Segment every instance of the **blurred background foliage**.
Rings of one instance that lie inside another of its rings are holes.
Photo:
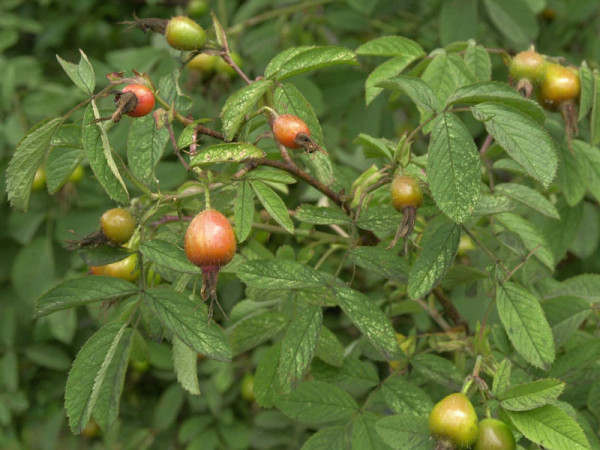
[[[105,73],[136,70],[149,73],[154,79],[181,68],[180,83],[193,100],[193,117],[216,119],[226,96],[242,85],[241,80],[220,74],[207,77],[184,69],[180,54],[170,49],[163,37],[127,29],[121,22],[131,20],[133,16],[166,18],[183,13],[210,29],[210,9],[216,13],[228,34],[231,45],[242,56],[244,69],[252,78],[260,75],[273,55],[291,46],[333,44],[352,48],[381,35],[398,34],[418,41],[428,52],[456,41],[473,39],[489,48],[498,48],[513,53],[534,44],[539,52],[559,57],[578,65],[584,58],[593,69],[600,60],[600,3],[596,0],[253,0],[170,0],[4,0],[0,1],[0,305],[0,449],[137,448],[217,448],[296,448],[306,438],[278,411],[259,411],[243,385],[243,373],[252,370],[262,355],[260,349],[228,366],[211,360],[200,365],[203,396],[194,399],[183,392],[174,379],[168,347],[152,342],[148,359],[128,372],[119,425],[109,436],[100,436],[93,427],[82,437],[72,437],[67,429],[62,400],[67,374],[75,354],[96,327],[94,318],[103,310],[66,311],[32,322],[31,313],[35,298],[55,282],[74,273],[85,273],[88,269],[78,256],[63,249],[64,241],[75,233],[84,235],[96,228],[100,214],[112,205],[83,162],[85,175],[80,182],[68,182],[52,197],[44,190],[33,192],[29,213],[23,214],[10,209],[6,201],[4,173],[13,150],[27,129],[46,117],[61,115],[84,99],[57,63],[56,54],[69,61],[78,61],[81,47],[92,61],[100,89],[107,84]],[[385,93],[365,107],[364,82],[371,70],[382,62],[377,58],[362,58],[356,68],[330,69],[291,80],[312,105],[322,124],[329,152],[345,163],[339,170],[340,184],[348,184],[369,165],[368,154],[358,151],[354,140],[359,132],[394,139],[418,123],[418,114],[403,100]],[[179,185],[187,176],[168,149],[157,173],[163,189]],[[224,276],[221,298],[232,304],[244,297],[240,283]],[[111,131],[123,145],[115,150],[124,153],[128,125],[119,124]],[[492,59],[495,79],[506,79],[506,67],[499,56]],[[289,196],[292,202],[312,195],[303,186],[293,186]],[[599,270],[597,252],[588,256],[587,268]],[[109,112],[112,108],[109,98],[99,104]]]

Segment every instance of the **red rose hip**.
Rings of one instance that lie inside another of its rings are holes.
[[[227,264],[233,259],[236,249],[236,245],[234,232],[227,218],[222,214],[215,210],[209,209],[198,213],[190,223],[185,235],[185,251],[188,258],[193,264],[204,269],[208,269],[214,267],[219,268]]]
[[[145,86],[137,84],[133,84],[126,86],[122,89],[122,93],[131,92],[136,96],[137,102],[133,108],[125,113],[132,117],[141,117],[151,112],[155,105],[155,97],[151,90]]]
[[[278,116],[275,120],[272,125],[273,132],[277,141],[284,146],[292,149],[296,149],[303,146],[303,140],[310,136],[310,129],[304,121],[298,117],[290,114],[284,114]]]

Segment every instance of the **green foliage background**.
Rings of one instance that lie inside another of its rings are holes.
[[[3,0],[0,9],[0,448],[85,448],[309,448],[345,442],[344,420],[353,417],[352,443],[357,448],[384,448],[416,413],[425,416],[435,400],[459,387],[474,362],[466,356],[464,336],[441,333],[431,316],[404,295],[401,302],[388,302],[404,289],[408,269],[403,262],[360,246],[345,257],[333,247],[327,256],[307,236],[312,223],[345,225],[345,216],[326,217],[311,208],[320,192],[281,174],[244,181],[250,199],[273,195],[272,181],[285,200],[283,207],[275,201],[274,211],[300,208],[294,222],[284,213],[275,224],[298,233],[294,236],[265,227],[254,229],[241,252],[248,260],[276,257],[282,265],[255,264],[220,274],[219,296],[226,312],[243,301],[231,318],[239,324],[230,334],[236,356],[232,364],[207,358],[198,364],[201,396],[188,395],[175,378],[172,353],[188,349],[156,339],[143,341],[140,335],[104,324],[98,339],[120,333],[133,343],[132,365],[127,372],[118,425],[96,437],[72,436],[63,406],[68,373],[79,350],[112,313],[108,305],[61,310],[32,321],[36,299],[58,282],[85,274],[89,268],[79,255],[64,248],[65,240],[94,231],[102,211],[114,206],[75,145],[67,164],[83,163],[87,175],[78,184],[66,183],[50,196],[47,191],[32,192],[27,213],[10,208],[5,190],[5,171],[18,143],[33,125],[48,117],[60,116],[87,97],[69,80],[55,56],[77,63],[82,48],[96,73],[96,93],[109,83],[104,74],[135,69],[157,80],[181,68],[180,54],[169,48],[163,36],[126,29],[119,22],[131,20],[134,12],[140,17],[167,18],[188,12],[185,1]],[[209,5],[226,29],[231,46],[243,56],[245,72],[252,78],[262,74],[276,53],[299,45],[333,45],[354,49],[384,35],[399,35],[416,41],[426,52],[471,39],[485,47],[514,53],[535,43],[537,51],[597,70],[600,59],[600,6],[596,0],[430,0],[416,1],[357,0],[333,1],[221,0]],[[598,278],[572,278],[600,272],[598,184],[586,183],[585,161],[597,161],[594,151],[581,141],[594,141],[598,133],[583,120],[574,155],[563,149],[559,153],[559,174],[549,189],[550,207],[531,192],[506,182],[500,192],[538,211],[527,216],[544,234],[527,233],[518,213],[497,214],[500,226],[521,236],[504,239],[504,249],[516,249],[509,262],[517,263],[526,251],[544,247],[519,274],[519,281],[539,274],[541,264],[554,269],[553,279],[536,287],[536,294],[546,298],[541,308],[559,329],[552,329],[559,359],[551,368],[548,355],[526,361],[514,352],[505,333],[496,326],[489,337],[498,361],[511,354],[515,364],[511,384],[532,380],[544,401],[536,404],[528,393],[529,408],[540,407],[542,416],[561,422],[562,413],[578,420],[592,448],[599,448],[600,390],[594,382],[600,375],[597,326]],[[400,95],[407,89],[391,83],[381,95],[375,86],[364,92],[369,74],[387,59],[363,49],[358,65],[333,67],[293,77],[275,100],[288,106],[296,88],[311,105],[323,131],[317,138],[333,156],[334,189],[352,191],[353,182],[395,146],[387,146],[418,126],[422,117],[411,101],[426,111],[428,101]],[[341,310],[322,312],[320,307],[308,306],[293,320],[298,332],[325,323],[311,370],[315,379],[303,383],[287,397],[274,401],[276,409],[263,408],[240,397],[243,375],[256,372],[259,361],[278,361],[282,338],[291,340],[286,311],[268,311],[242,322],[255,306],[247,298],[278,281],[280,292],[295,289],[310,293],[325,282],[318,271],[299,274],[297,264],[311,263],[332,274],[341,263],[349,274],[357,265],[355,288],[392,317],[395,331],[420,337],[420,352],[409,362],[416,370],[410,384],[399,377],[385,379],[390,370],[381,353],[391,356],[398,349],[374,348],[363,336],[375,335],[379,307],[360,309],[361,301],[351,290],[338,292]],[[479,248],[466,255],[471,272],[451,271],[442,284],[472,331],[484,314],[492,291],[487,279],[488,256]],[[179,81],[193,117],[215,120],[207,124],[216,127],[227,99],[245,84],[238,78],[218,76],[205,80],[183,68]],[[168,145],[155,171],[163,192],[194,178],[183,170],[163,135],[159,139]],[[511,401],[510,370],[501,364],[487,380],[515,426],[527,419]],[[116,152],[125,157],[131,136],[144,136],[144,124],[127,118],[109,131]],[[497,293],[497,303],[516,297],[525,308],[516,315],[542,311],[533,294],[510,282]],[[461,228],[447,222],[432,230],[420,219],[416,231],[425,233],[425,250],[439,247],[438,236],[449,233],[457,246]],[[554,178],[541,171],[536,183],[506,163],[507,178],[541,192]],[[154,312],[175,303],[184,317],[192,308],[180,299],[157,295],[149,301]],[[459,116],[479,146],[486,135],[486,126],[466,114]],[[432,265],[422,261],[423,268],[406,288],[411,297],[423,297],[419,281],[429,275]],[[384,236],[398,216],[382,216],[364,227]],[[507,80],[507,69],[500,56],[491,54],[493,80]],[[552,138],[562,141],[562,123],[558,114],[550,114],[546,126]],[[296,284],[268,279],[288,262]],[[310,409],[307,399],[320,400],[327,391],[333,406],[326,411]],[[416,158],[427,152],[428,139],[420,138],[412,146]],[[171,249],[149,247],[141,250],[151,260]],[[213,205],[232,205],[232,192],[213,198]],[[452,212],[452,218],[462,222],[474,204]],[[102,116],[110,114],[114,107],[108,98],[99,101]],[[454,117],[445,115],[431,127],[455,126]],[[208,12],[193,18],[209,29],[212,23]],[[377,425],[378,435],[372,435],[380,413],[395,412]],[[234,136],[238,129],[224,119],[223,128]],[[430,197],[423,208],[425,215],[435,207]],[[435,198],[439,206],[452,203],[453,198]],[[358,413],[366,397],[373,407]],[[480,103],[475,109],[482,115],[491,113]],[[168,241],[168,233],[184,233],[175,226],[162,236]],[[502,153],[497,145],[489,151],[495,158]],[[557,300],[569,296],[568,310]],[[381,193],[375,200],[385,206],[386,196]],[[500,323],[494,309],[489,323]],[[83,109],[70,119],[83,120]],[[470,187],[462,185],[467,204]],[[488,229],[481,228],[481,238],[486,241]],[[186,264],[174,256],[170,264]],[[560,213],[560,222],[546,219]],[[504,111],[507,123],[515,117]],[[201,208],[201,200],[187,208]],[[500,118],[502,108],[491,111]]]

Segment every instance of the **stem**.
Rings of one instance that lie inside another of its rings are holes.
[[[436,298],[442,306],[455,325],[463,325],[467,334],[469,333],[468,325],[465,320],[460,314],[447,295],[439,286],[433,289],[433,293]]]
[[[430,307],[426,302],[421,299],[416,299],[415,302],[420,305],[423,310],[428,313],[433,320],[445,331],[449,331],[452,328],[439,313],[438,311]]]
[[[495,264],[499,265],[501,268],[507,272],[509,272],[502,262],[500,258],[496,255],[486,246],[477,238],[463,225],[462,228],[467,234],[481,249],[485,251]]]

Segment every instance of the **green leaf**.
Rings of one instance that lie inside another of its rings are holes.
[[[465,51],[464,57],[465,63],[467,66],[479,81],[489,81],[491,77],[491,71],[492,67],[490,57],[485,47],[470,42]]]
[[[367,449],[377,450],[389,448],[384,442],[376,430],[376,424],[380,417],[372,412],[364,411],[355,418],[353,423],[351,439],[352,449],[359,450]]]
[[[496,215],[497,220],[508,230],[517,234],[522,240],[528,250],[533,253],[536,258],[551,270],[554,270],[554,258],[550,248],[544,236],[535,226],[525,219],[515,214],[509,213],[502,213]]]
[[[282,170],[264,166],[255,169],[245,174],[243,180],[258,180],[276,183],[285,184],[294,184],[297,180],[292,176],[288,173]]]
[[[423,238],[422,251],[409,273],[408,291],[410,298],[417,299],[423,297],[431,291],[440,281],[447,271],[455,257],[460,239],[461,230],[459,226],[451,223],[446,223],[436,227],[427,227]]]
[[[588,342],[583,343],[575,348],[571,348],[556,360],[550,372],[551,377],[559,377],[568,380],[579,379],[581,373],[590,366],[596,364],[600,359],[600,341],[593,339],[589,339]]]
[[[362,229],[382,233],[389,233],[396,230],[401,221],[401,217],[396,210],[391,207],[391,205],[384,206],[379,206],[371,207],[365,211],[362,212],[357,222],[357,226]]]
[[[61,147],[52,147],[46,161],[46,180],[48,191],[51,195],[55,193],[67,182],[69,177],[75,169],[81,162],[84,157],[84,153],[81,148],[73,147]]]
[[[514,205],[509,198],[503,195],[491,195],[482,192],[472,213],[472,217],[485,216],[512,211],[514,209]]]
[[[578,450],[591,449],[581,427],[568,414],[557,407],[552,405],[546,405],[533,410],[520,412],[506,411],[506,413],[516,428],[528,439],[537,444],[542,445],[548,449],[561,449]]]
[[[152,311],[167,330],[198,353],[222,361],[230,361],[233,355],[230,344],[221,328],[213,322],[209,322],[205,304],[196,304],[186,296],[171,289],[156,288],[145,290],[144,299]]]
[[[448,359],[432,354],[421,353],[415,356],[410,361],[416,371],[436,383],[446,387],[451,390],[459,390],[462,384],[463,376],[458,370],[455,365],[451,363]]]
[[[290,233],[294,234],[294,225],[290,217],[289,212],[285,203],[273,189],[260,181],[250,181],[251,185],[256,195],[265,209],[274,220]]]
[[[443,113],[435,120],[431,136],[427,166],[427,175],[431,192],[438,207],[449,217],[457,223],[462,223],[469,217],[477,202],[480,192],[481,163],[477,149],[469,131],[461,120],[451,113]]]
[[[423,73],[422,80],[430,86],[437,96],[441,104],[446,103],[448,97],[456,91],[459,87],[478,82],[474,74],[469,70],[464,61],[460,56],[454,53],[439,53],[432,60]]]
[[[471,108],[474,117],[483,123],[486,129],[504,150],[527,171],[529,175],[538,181],[547,189],[556,174],[558,163],[557,152],[549,135],[541,125],[528,116],[509,106],[485,102],[476,105]]]
[[[588,113],[592,107],[594,102],[594,75],[592,71],[589,67],[586,61],[582,61],[579,70],[579,77],[581,86],[578,109],[578,121],[581,121]]]
[[[238,267],[237,274],[240,280],[250,287],[269,289],[302,289],[322,287],[326,284],[326,280],[319,272],[307,265],[291,260],[279,258],[280,259],[246,261]]]
[[[528,116],[540,125],[544,125],[546,118],[545,112],[537,102],[524,98],[512,87],[508,84],[494,81],[480,82],[459,88],[447,99],[446,106],[453,106],[459,104],[475,105],[481,103],[490,102],[511,107]]]
[[[174,367],[178,382],[185,390],[194,395],[199,395],[200,393],[197,370],[198,353],[184,343],[179,339],[175,337],[173,339],[173,359]]]
[[[120,400],[123,391],[126,374],[128,367],[130,351],[133,338],[132,330],[128,328],[119,342],[112,358],[108,366],[93,409],[93,416],[101,429],[106,431],[115,423],[119,416]]]
[[[140,251],[144,257],[155,263],[176,271],[185,273],[196,274],[200,274],[200,268],[190,263],[185,254],[184,250],[178,247],[174,244],[160,239],[146,240],[140,246]]]
[[[54,134],[55,134],[63,122],[63,118],[50,118],[38,123],[28,130],[24,137],[19,142],[6,171],[6,191],[11,205],[22,212],[27,212],[31,191],[31,187],[34,179],[35,173],[41,162]]]
[[[264,157],[266,154],[260,149],[249,143],[243,142],[238,143],[226,143],[218,144],[208,147],[199,149],[197,153],[191,157],[190,163],[190,167],[196,167],[206,165],[219,163],[242,162],[253,159]]]
[[[274,406],[275,400],[278,396],[277,375],[277,367],[282,343],[278,342],[273,345],[264,353],[257,366],[254,383],[254,394],[258,405],[264,408],[270,408]]]
[[[253,191],[249,183],[244,181],[240,183],[239,182],[237,194],[234,205],[235,229],[238,242],[242,242],[246,240],[252,229],[252,225],[254,217],[254,198]]]
[[[172,383],[169,387],[162,391],[152,415],[152,428],[158,432],[165,431],[172,427],[173,427],[185,400],[184,392],[178,383]]]
[[[323,319],[322,310],[320,306],[309,305],[299,312],[289,325],[283,338],[278,369],[278,373],[279,385],[282,393],[287,393],[294,389],[302,379],[307,371],[314,355],[318,343]]]
[[[255,108],[256,104],[262,97],[272,86],[273,82],[269,80],[262,80],[254,82],[240,89],[231,95],[224,104],[221,114],[223,132],[226,140],[229,141],[233,140],[245,120],[245,116],[251,112]]]
[[[102,327],[82,346],[75,360],[67,381],[65,393],[65,403],[71,431],[75,434],[79,434],[86,426],[91,416],[92,412],[104,383],[110,381],[106,377],[114,357],[118,360],[125,347],[121,342],[127,342],[131,334],[131,330],[126,323],[113,322]]]
[[[308,204],[302,204],[295,213],[294,217],[299,221],[319,225],[331,225],[333,224],[346,225],[350,224],[351,220],[348,216],[338,209],[335,209],[331,207],[319,207]]]
[[[91,303],[134,294],[138,292],[138,287],[127,281],[118,278],[101,276],[85,276],[87,277],[76,278],[68,280],[54,287],[42,295],[36,302],[35,318],[50,314],[50,313]]]
[[[591,312],[589,301],[573,296],[559,296],[543,301],[541,304],[550,326],[551,326],[554,339],[555,347],[559,348],[564,344],[586,319]]]
[[[408,55],[409,56],[420,57],[426,55],[423,49],[417,42],[401,36],[385,36],[374,39],[358,47],[355,51],[356,54],[361,55],[392,57]]]
[[[496,185],[494,189],[496,193],[504,194],[513,199],[522,203],[548,217],[556,219],[560,219],[559,213],[554,205],[545,197],[537,191],[524,185],[515,183],[501,183],[503,184]]]
[[[156,128],[153,115],[150,114],[142,117],[139,117],[132,121],[127,140],[127,155],[128,165],[133,174],[138,178],[146,183],[156,183],[155,168],[163,156],[165,146],[169,137],[169,133],[166,127],[159,129]]]
[[[415,104],[422,109],[430,113],[433,113],[439,110],[440,104],[437,96],[428,84],[421,79],[407,76],[398,76],[391,79],[378,83],[377,86],[399,92],[408,95]]]
[[[58,62],[69,77],[77,87],[87,94],[92,95],[95,88],[95,77],[93,69],[85,53],[80,49],[81,58],[78,65],[69,62],[60,58],[60,56],[56,55]]]
[[[383,89],[380,87],[380,83],[398,75],[410,64],[419,57],[413,55],[402,55],[393,58],[383,63],[374,69],[369,75],[365,83],[365,96],[366,104],[368,105],[380,94]],[[435,100],[437,104],[437,98]]]
[[[350,49],[334,46],[323,46],[321,47],[296,47],[292,52],[283,52],[274,57],[265,70],[265,77],[279,81],[303,73],[335,65],[346,64],[357,65],[355,54]]]
[[[568,279],[561,282],[558,286],[545,296],[546,298],[550,298],[568,295],[581,298],[592,303],[600,303],[600,274],[581,274]]]
[[[511,368],[511,363],[509,359],[504,359],[498,366],[494,375],[492,387],[492,393],[497,397],[509,388],[510,384]]]
[[[231,344],[236,355],[245,351],[253,349],[262,343],[275,336],[284,329],[287,322],[287,317],[279,313],[273,312],[264,312],[264,313],[251,316],[235,324],[229,333]]]
[[[359,412],[359,407],[350,395],[335,385],[318,381],[305,381],[299,385],[293,392],[276,400],[276,406],[286,415],[291,418],[306,424],[319,424],[346,419]]]
[[[390,407],[394,413],[401,414],[407,414],[416,415],[424,417],[428,417],[433,407],[433,403],[425,391],[399,376],[392,376],[387,378],[381,386],[381,392],[386,403]]]
[[[574,159],[578,167],[572,175],[576,176],[583,173],[582,179],[576,181],[572,179],[573,177],[569,175],[569,180],[565,180],[565,185],[569,182],[577,182],[584,185],[583,189],[587,188],[596,199],[600,201],[600,157],[598,154],[598,148],[592,146],[585,142],[578,140],[574,140],[572,144],[573,154],[568,155]],[[572,206],[580,201],[583,196],[578,196],[568,203]]]
[[[377,422],[376,429],[379,434],[385,443],[395,449],[402,450],[428,450],[434,448],[435,443],[431,438],[429,431],[427,418],[408,414],[399,414],[386,417]]]
[[[406,262],[396,252],[377,247],[363,246],[359,246],[351,250],[349,254],[349,259],[359,266],[367,270],[372,271],[388,279],[402,283],[406,283],[408,279],[408,274],[409,268]]]
[[[161,96],[169,105],[173,105],[175,110],[180,111],[184,111],[190,109],[193,103],[191,98],[184,93],[179,84],[179,78],[181,74],[181,71],[174,71],[161,77],[159,81],[159,91]],[[139,54],[139,49],[136,49],[137,54]]]
[[[497,308],[500,318],[508,336],[517,351],[533,366],[543,369],[547,369],[553,363],[555,355],[551,329],[545,317],[539,301],[528,291],[512,282],[508,282],[497,286],[496,299]]]
[[[131,255],[132,253],[127,249],[120,247],[115,247],[104,245],[102,247],[81,249],[77,252],[86,265],[91,266],[98,266],[105,265],[122,260]]]
[[[300,450],[347,450],[349,446],[347,431],[345,426],[333,426],[329,427],[323,428],[313,434],[306,440]]]
[[[593,99],[592,108],[590,120],[590,143],[593,145],[597,145],[600,141],[600,74],[594,72],[594,80]]]
[[[533,409],[549,403],[556,399],[561,394],[565,387],[565,383],[556,379],[541,379],[528,383],[524,383],[510,387],[499,394],[498,398],[502,407],[506,410],[513,411],[524,411]]]
[[[393,152],[395,151],[395,145],[390,141],[384,138],[376,138],[360,132],[359,135],[355,138],[354,142],[363,146],[365,155],[373,155],[373,157],[383,157],[387,160],[391,160],[393,156]]]
[[[534,12],[528,7],[527,3],[520,0],[484,0],[484,4],[487,10],[489,18],[499,31],[503,34],[506,39],[517,47],[525,47],[535,40],[539,30],[536,18]]]
[[[476,36],[479,26],[478,21],[477,0],[447,0],[442,3],[439,18],[439,32],[441,44],[445,46],[457,41],[465,41]]]
[[[113,158],[110,143],[106,131],[100,123],[94,124],[90,124],[96,119],[100,117],[95,101],[93,99],[90,104],[86,109],[83,119],[83,129],[82,140],[84,149],[91,167],[98,180],[108,195],[114,200],[119,203],[124,204],[129,201],[129,195],[126,187]]]
[[[342,367],[344,360],[344,347],[333,332],[323,325],[321,331],[315,352],[315,356],[316,356],[328,364],[337,367]]]
[[[389,319],[373,301],[365,295],[355,290],[337,285],[335,288],[337,302],[346,315],[377,350],[388,360],[392,360],[398,354],[398,350],[395,332]]]
[[[572,151],[568,149],[566,145],[559,146],[559,155],[560,163],[558,172],[557,183],[562,190],[566,201],[569,206],[574,206],[580,203],[585,194],[587,187],[594,188],[594,167],[587,167],[588,162],[586,157],[583,153],[583,146],[576,144],[574,140],[572,147]]]

